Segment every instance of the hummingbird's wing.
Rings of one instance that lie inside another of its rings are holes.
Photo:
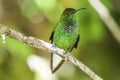
[[[53,30],[49,39],[49,41],[50,39],[52,44],[53,42],[53,38],[54,32]]]
[[[78,36],[76,41],[73,47],[77,48],[80,36]]]

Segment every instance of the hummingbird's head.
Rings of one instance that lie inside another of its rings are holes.
[[[72,8],[66,8],[63,12],[63,13],[61,17],[62,20],[67,20],[65,19],[73,18],[74,14],[75,14],[81,10],[85,9],[87,8],[81,8],[77,10],[76,10]]]
[[[74,14],[75,12],[76,14],[76,10],[72,8],[66,8],[63,13],[62,15],[67,16],[65,17],[69,17],[69,16]]]

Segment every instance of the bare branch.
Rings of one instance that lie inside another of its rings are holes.
[[[111,15],[110,14],[109,10],[99,1],[101,0],[88,0],[89,2],[98,13],[100,17],[107,26],[107,27],[110,31],[115,39],[120,43],[120,30],[118,25]]]
[[[21,33],[14,30],[10,29],[7,27],[1,24],[0,25],[0,32],[1,34],[5,34],[9,37],[16,39],[18,41],[26,44],[39,49],[42,49],[49,52],[54,53],[55,53],[60,56],[64,58],[67,56],[65,55],[63,54],[66,53],[64,50],[53,46],[52,44],[45,42],[42,40],[38,39],[34,37],[27,37],[22,34]],[[76,59],[76,58],[71,55],[68,55],[67,57],[69,61],[78,67],[90,77],[94,80],[104,80],[102,78],[97,75],[90,69],[80,61]]]

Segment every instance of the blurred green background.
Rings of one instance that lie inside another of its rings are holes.
[[[79,13],[79,17],[80,19],[79,24],[81,25],[80,28],[80,36],[81,36],[78,48],[73,50],[72,53],[76,58],[80,60],[89,67],[97,74],[103,78],[105,80],[120,80],[120,43],[118,43],[109,30],[100,18],[98,14],[90,4],[87,0],[0,0],[0,24],[4,24],[8,26],[12,29],[14,29],[28,36],[33,36],[41,39],[45,41],[50,42],[49,39],[51,33],[54,27],[59,20],[60,16],[64,9],[70,7],[76,9],[83,8],[87,8],[87,9]],[[67,62],[58,70],[55,74],[51,75],[50,68],[47,67],[49,67],[50,55],[48,52],[34,48],[31,47],[17,41],[13,39],[7,37],[6,40],[6,44],[2,44],[1,37],[0,40],[0,80],[92,80],[87,75],[71,63]],[[120,25],[120,0],[101,0],[103,4],[107,7],[114,19],[115,19],[116,23]],[[36,60],[31,63],[28,62],[32,60]],[[36,67],[34,68],[30,66],[36,65]],[[39,67],[43,65],[43,68]],[[36,58],[32,58],[31,56],[35,57]],[[46,65],[44,67],[44,64],[48,64]],[[42,69],[45,68],[45,70]],[[38,55],[36,56],[33,55]]]

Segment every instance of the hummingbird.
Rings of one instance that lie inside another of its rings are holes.
[[[77,18],[78,17],[77,14],[78,12],[87,8],[81,8],[77,10],[76,10],[72,8],[66,8],[63,12],[61,17],[60,18],[59,22],[57,24],[54,28],[51,34],[50,39],[52,44],[60,48],[65,50],[67,52],[71,52],[73,48],[77,48],[78,43],[80,38],[80,34]],[[60,67],[64,62],[65,61],[62,57],[61,59],[55,67],[54,66],[54,58],[56,55],[57,54],[53,53],[51,55],[51,60],[50,65],[52,73],[53,73],[60,68]]]

